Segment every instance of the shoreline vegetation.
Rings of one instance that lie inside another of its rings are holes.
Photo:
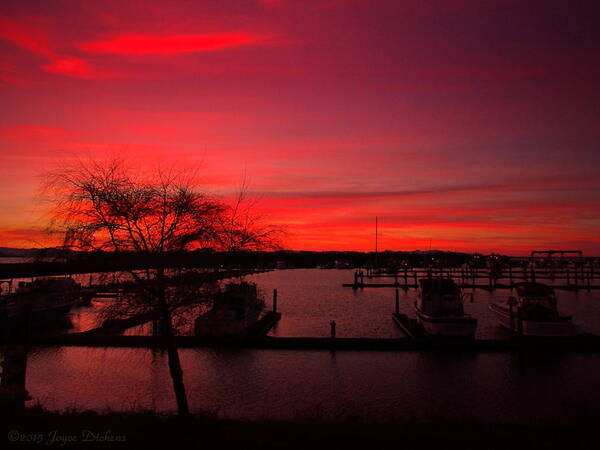
[[[256,269],[315,268],[352,268],[369,266],[375,260],[376,252],[338,251],[298,251],[286,250],[264,251],[221,251],[201,250],[165,253],[159,255],[140,252],[122,252],[118,254],[110,252],[78,252],[47,249],[38,253],[30,262],[10,263],[3,263],[0,257],[0,278],[42,276],[138,270],[148,269],[159,265],[163,267],[195,269],[233,268]],[[425,258],[435,258],[438,264],[442,264],[446,267],[459,267],[467,263],[473,266],[485,267],[485,258],[480,255],[432,250],[433,251],[386,251],[377,253],[377,260],[380,267],[393,268],[404,264],[415,267],[422,266]]]
[[[450,421],[433,418],[394,420],[382,423],[366,422],[356,415],[332,420],[323,419],[317,414],[313,417],[302,417],[292,422],[267,420],[242,420],[219,418],[212,414],[194,415],[184,418],[173,415],[163,415],[148,411],[126,413],[83,411],[50,412],[35,405],[18,414],[8,415],[2,422],[3,438],[16,448],[159,448],[164,445],[173,448],[189,448],[200,447],[208,449],[252,448],[271,449],[340,449],[359,448],[384,449],[392,445],[403,448],[433,448],[538,449],[593,448],[595,421],[591,418],[577,418],[571,425],[552,423],[496,423],[472,421]]]

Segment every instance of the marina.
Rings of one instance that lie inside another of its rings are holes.
[[[429,414],[436,401],[415,398],[410,409],[398,406],[412,397],[406,389],[431,390],[432,369],[444,361],[444,374],[460,378],[487,377],[487,383],[457,385],[456,398],[443,390],[441,380],[435,381],[440,398],[467,410],[466,397],[494,398],[499,388],[507,396],[516,379],[532,390],[528,372],[556,365],[560,370],[543,373],[544,383],[559,389],[565,376],[592,386],[589,376],[593,376],[600,350],[600,297],[595,289],[558,289],[550,281],[520,281],[517,275],[504,290],[497,287],[506,281],[499,277],[489,289],[480,289],[461,282],[461,269],[417,268],[405,272],[416,282],[415,287],[402,286],[402,271],[392,274],[370,269],[295,269],[273,270],[166,271],[169,289],[221,285],[220,293],[212,301],[188,310],[187,301],[182,302],[183,313],[176,315],[174,342],[179,351],[192,413],[210,410],[218,404],[222,415],[238,419],[266,418],[277,420],[319,414],[328,418],[362,415],[369,423],[394,416],[400,419]],[[77,301],[64,315],[70,326],[29,333],[1,333],[0,342],[6,351],[2,365],[22,364],[27,360],[25,385],[18,374],[11,392],[23,392],[47,409],[61,411],[69,408],[126,411],[139,409],[173,413],[172,393],[166,384],[168,346],[161,332],[156,311],[149,310],[107,319],[104,310],[137,294],[136,287],[151,288],[141,277],[136,285],[126,273],[110,273],[83,274],[54,278],[79,286],[87,301]],[[556,289],[554,305],[560,317],[571,317],[574,333],[563,336],[527,336],[520,327],[506,327],[498,317],[496,306],[523,295],[519,286],[544,285],[549,295]],[[544,419],[542,392],[531,397],[522,417],[515,413],[517,396],[500,408],[479,408],[478,415],[494,422],[509,417],[518,423]],[[256,389],[265,395],[256,395],[224,382],[221,373],[252,374],[246,389]],[[464,323],[463,331],[433,328],[419,315]],[[513,382],[494,386],[490,373],[507,370]],[[571,390],[562,401],[580,405],[586,394]],[[363,390],[366,379],[376,390],[357,401],[352,392]],[[395,281],[371,290],[362,279],[377,281],[391,279]],[[98,392],[91,382],[112,383],[110,392]],[[349,371],[364,374],[357,378],[338,374],[340,363]],[[578,413],[567,406],[565,424],[569,424]],[[405,400],[401,403],[384,401],[385,396],[399,396]],[[379,371],[364,373],[364,364],[378,366]],[[295,406],[291,417],[289,405],[279,399],[286,396]],[[348,278],[359,281],[352,290],[345,287]],[[544,280],[544,269],[538,269],[533,277]],[[59,376],[78,381],[71,388]],[[402,374],[398,381],[390,384],[392,374]],[[310,371],[306,373],[297,365],[301,360]],[[289,377],[300,377],[301,385],[295,384]],[[201,382],[217,390],[209,393]],[[5,279],[3,298],[9,296]],[[273,377],[272,371],[281,372],[281,378]],[[39,370],[51,379],[39,378]],[[481,269],[475,277],[489,274]],[[24,282],[13,278],[12,285]],[[333,389],[331,383],[343,385]]]
[[[489,305],[506,297],[508,291],[473,291],[474,302],[466,301],[465,310],[479,321],[474,339],[432,339],[417,322],[414,305],[418,298],[417,289],[345,289],[340,284],[355,272],[351,269],[290,269],[245,275],[244,279],[255,284],[266,296],[268,307],[258,324],[265,327],[245,336],[196,336],[192,328],[180,327],[176,337],[193,412],[219,410],[224,417],[247,419],[289,419],[300,416],[314,417],[316,407],[325,418],[359,415],[370,421],[428,415],[437,402],[454,402],[455,407],[468,412],[468,398],[505,398],[502,408],[478,406],[477,415],[491,421],[511,418],[523,424],[531,417],[544,421],[544,396],[530,375],[542,368],[546,386],[560,387],[567,376],[571,387],[561,391],[565,402],[581,403],[589,392],[573,388],[584,383],[594,386],[600,351],[600,310],[596,291],[561,291],[558,307],[565,314],[571,315],[579,329],[578,336],[555,339],[519,337],[500,326]],[[152,317],[143,317],[106,328],[92,319],[111,298],[103,297],[73,308],[67,315],[74,325],[70,332],[50,335],[30,335],[26,388],[32,399],[50,410],[78,409],[145,410],[173,413],[172,392],[168,389],[167,350],[160,336],[152,336]],[[435,380],[436,369],[460,382],[454,381],[455,392],[449,394],[442,379]],[[515,413],[520,393],[529,397],[526,409]],[[565,424],[577,416],[574,408],[565,408]],[[424,392],[433,388],[440,397],[435,400]],[[509,383],[496,375],[507,372],[513,381]],[[330,321],[336,322],[336,336],[331,337]],[[5,349],[20,341],[4,340]],[[364,392],[360,399],[353,396],[356,391]],[[109,392],[99,386],[111,385]],[[365,382],[373,388],[365,391]]]
[[[330,337],[330,320],[336,320],[337,338],[356,338],[403,339],[412,337],[394,324],[394,314],[402,314],[416,321],[414,305],[418,298],[418,291],[413,288],[406,289],[393,285],[384,289],[362,289],[346,291],[337,287],[343,285],[343,279],[354,274],[353,270],[296,269],[253,274],[248,272],[244,279],[257,281],[262,291],[270,293],[267,297],[269,305],[260,321],[249,331],[252,336],[268,335],[272,337],[290,337],[299,338]],[[107,335],[114,334],[141,335],[151,333],[152,314],[143,314],[109,320],[99,318],[104,305],[124,294],[122,285],[112,283],[104,287],[96,287],[91,305],[75,306],[69,315],[73,325],[67,334],[90,334]],[[470,297],[465,303],[465,309],[478,320],[476,339],[485,340],[505,340],[512,335],[502,330],[489,306],[495,302],[502,302],[512,295],[508,290],[476,290],[463,287],[463,292]],[[595,290],[587,291],[558,291],[559,308],[572,317],[579,334],[600,334],[600,313],[595,302]],[[285,281],[287,274],[301,277],[301,286],[294,286]],[[193,335],[193,327],[184,327],[177,334]],[[315,275],[322,280],[315,287],[312,279]],[[283,286],[270,280],[274,278],[282,280]],[[193,324],[193,318],[185,319]],[[286,293],[281,300],[281,292]]]

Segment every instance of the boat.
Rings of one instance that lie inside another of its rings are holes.
[[[538,282],[522,282],[515,284],[516,296],[510,296],[505,303],[493,303],[488,307],[496,316],[502,326],[525,336],[540,336],[549,337],[570,336],[574,334],[574,327],[571,321],[571,317],[562,315],[558,312],[556,296],[552,287]]]
[[[474,338],[478,320],[465,313],[463,304],[466,298],[472,298],[471,294],[463,294],[460,288],[451,278],[424,278],[419,281],[418,299],[415,303],[417,320],[427,335],[438,337],[449,337]]]
[[[263,300],[259,297],[256,284],[245,282],[239,283],[227,283],[224,288],[215,295],[212,309],[201,315],[195,320],[195,331],[196,335],[205,336],[227,336],[244,335],[257,322],[262,311],[265,305]]]
[[[81,285],[77,283],[71,278],[40,278],[29,282],[19,282],[15,292],[0,297],[0,322],[5,323],[17,320],[25,314],[29,316],[29,320],[34,323],[42,323],[66,315],[81,296]]]

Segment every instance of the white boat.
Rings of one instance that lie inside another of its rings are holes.
[[[224,336],[241,335],[245,334],[251,326],[257,322],[260,314],[264,307],[264,302],[258,295],[256,284],[244,282],[240,283],[228,283],[223,290],[215,295],[212,309],[198,317],[195,322],[195,335],[210,336]]]
[[[0,321],[5,322],[14,320],[26,314],[28,315],[30,320],[34,322],[43,322],[66,314],[81,296],[81,286],[70,278],[41,278],[28,282],[20,282],[15,292],[11,294],[0,297]]]
[[[557,309],[557,300],[553,289],[545,284],[533,282],[523,282],[515,285],[517,297],[511,295],[505,303],[493,303],[488,307],[496,316],[502,326],[525,336],[540,336],[549,337],[570,336],[574,334],[575,330],[571,321],[571,317],[560,315]]]
[[[453,280],[445,278],[424,278],[419,281],[419,288],[418,299],[415,305],[417,320],[428,335],[442,337],[453,337],[474,338],[478,320],[465,313],[463,305],[465,298],[473,296],[463,294],[458,286]]]

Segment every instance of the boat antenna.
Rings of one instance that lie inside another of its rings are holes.
[[[378,268],[378,218],[376,215],[375,220],[375,263],[375,267]]]

